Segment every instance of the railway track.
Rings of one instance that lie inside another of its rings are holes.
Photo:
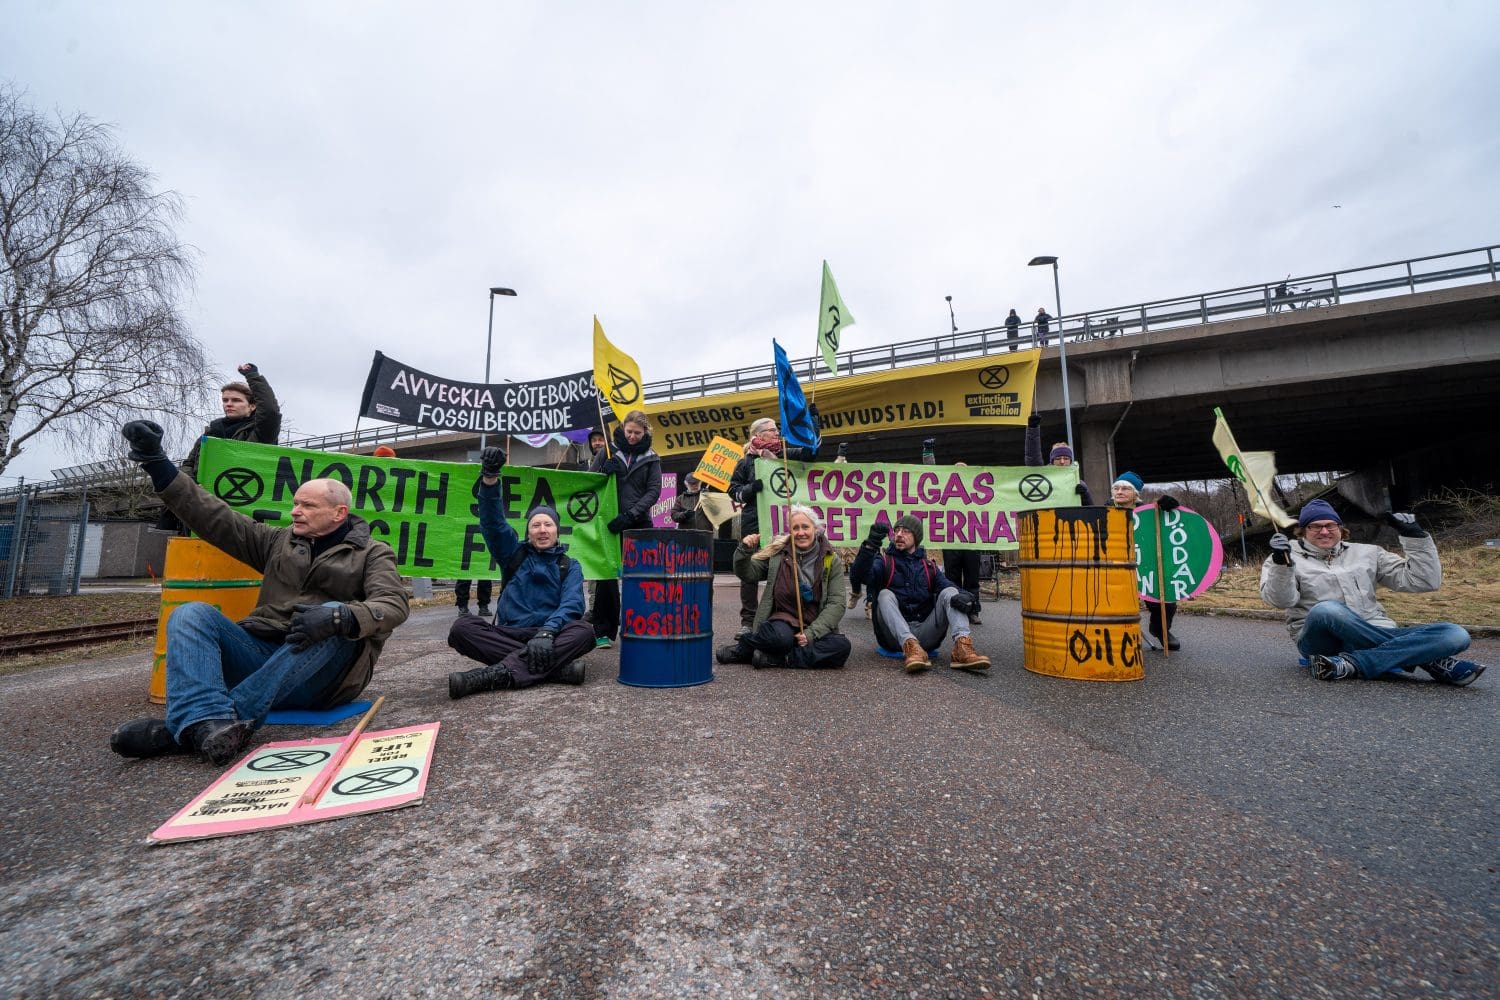
[[[0,657],[21,656],[113,642],[153,634],[157,626],[157,617],[29,632],[0,637]]]

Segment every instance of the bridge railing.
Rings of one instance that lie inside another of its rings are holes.
[[[1076,313],[1052,319],[1044,336],[1032,322],[1021,323],[1013,333],[1002,325],[840,352],[840,374],[853,374],[976,357],[1055,344],[1061,334],[1071,343],[1336,305],[1340,303],[1409,294],[1432,289],[1500,280],[1497,264],[1500,243],[1484,247],[1338,271],[1308,275],[1173,298]],[[660,401],[734,393],[774,385],[774,368],[767,364],[650,382],[644,387],[647,400]],[[399,425],[376,424],[362,430],[290,440],[289,447],[335,451],[435,436],[430,429]],[[821,357],[794,360],[793,369],[812,374]],[[57,488],[73,488],[81,484],[57,473]],[[14,487],[0,490],[0,501],[19,492]],[[100,482],[110,481],[109,474],[101,473]]]

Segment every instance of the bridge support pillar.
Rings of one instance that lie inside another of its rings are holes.
[[[1109,487],[1112,479],[1110,470],[1109,437],[1114,425],[1114,420],[1091,420],[1082,422],[1078,428],[1075,453],[1081,464],[1080,476],[1089,487],[1096,504],[1109,505]]]

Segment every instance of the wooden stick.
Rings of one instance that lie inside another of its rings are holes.
[[[1158,615],[1161,626],[1161,637],[1164,660],[1169,659],[1170,632],[1167,625],[1165,599],[1167,588],[1163,573],[1163,552],[1166,534],[1159,496],[1154,503],[1156,515],[1156,577],[1163,599],[1158,605]]]
[[[314,784],[299,802],[299,806],[315,802],[324,792],[357,742],[361,734],[383,704],[386,697],[382,694],[364,714],[356,726],[340,745],[320,779],[316,780]]]
[[[602,401],[596,393],[596,409],[599,415],[600,421],[600,429],[604,439],[604,448],[606,452],[606,459],[612,457],[609,445],[610,436],[608,432],[607,424],[603,415],[602,408]]]

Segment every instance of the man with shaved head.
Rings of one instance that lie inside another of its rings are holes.
[[[351,494],[345,483],[330,479],[307,480],[294,492],[290,528],[263,524],[235,511],[180,472],[161,450],[162,428],[149,421],[133,421],[122,428],[133,461],[138,462],[169,509],[204,540],[264,574],[256,608],[242,622],[231,621],[211,604],[192,602],[177,607],[167,623],[167,719],[143,718],[122,725],[112,734],[111,749],[125,757],[146,757],[175,752],[196,752],[220,767],[236,758],[272,708],[326,708],[350,702],[366,687],[385,639],[408,615],[408,602],[391,547],[372,536],[368,523],[350,512]]]

